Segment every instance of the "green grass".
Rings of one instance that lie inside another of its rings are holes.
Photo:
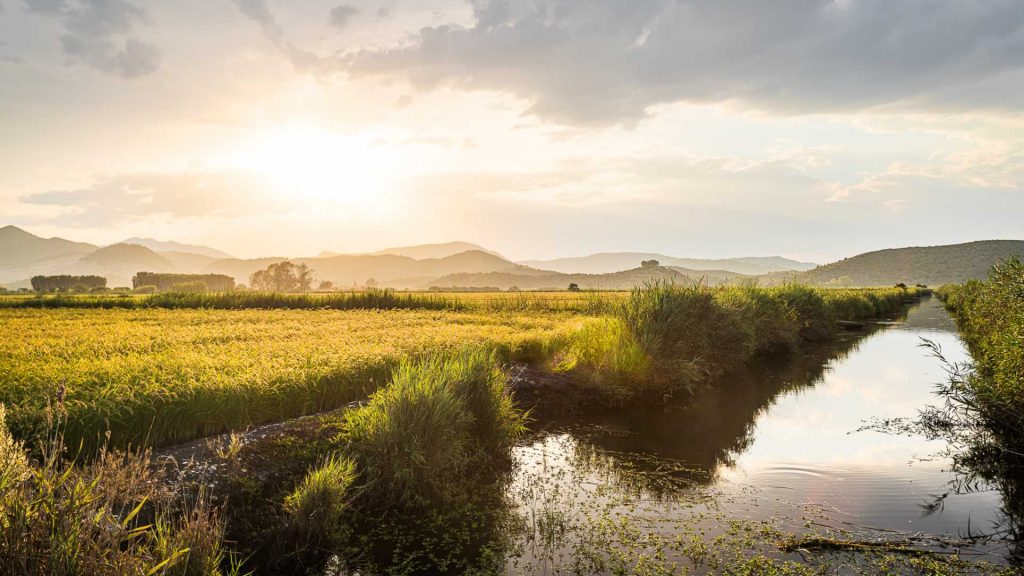
[[[972,477],[979,477],[997,485],[1003,497],[1003,510],[1010,530],[1019,542],[1024,532],[1024,396],[1024,264],[1015,259],[994,266],[986,282],[971,281],[964,285],[942,287],[938,293],[956,317],[962,338],[971,352],[972,362],[968,365],[952,365],[949,379],[942,389],[947,400],[944,409],[930,411],[924,422],[926,429],[943,436],[949,436],[959,451],[954,456],[958,469]]]
[[[494,524],[493,516],[505,514],[500,498],[503,472],[510,470],[512,445],[525,430],[525,414],[514,406],[506,390],[506,373],[495,355],[480,348],[466,348],[459,351],[403,361],[395,369],[388,385],[372,395],[365,406],[346,412],[331,457],[310,471],[284,502],[288,556],[313,565],[339,552],[346,563],[368,569],[368,573],[459,573],[471,563],[477,540],[491,541],[496,537],[482,527]]]
[[[4,422],[4,409],[0,405],[0,573],[32,575],[169,576],[216,576],[238,572],[238,565],[230,559],[222,541],[224,526],[219,513],[202,493],[189,498],[168,486],[145,454],[125,454],[102,451],[90,464],[79,464],[69,458],[58,417],[36,457],[32,459],[22,445],[11,437]]]
[[[611,403],[623,403],[643,399],[667,399],[681,392],[693,393],[699,386],[713,381],[731,369],[743,366],[757,356],[795,350],[803,341],[828,339],[836,332],[838,320],[863,320],[897,313],[908,299],[917,295],[917,291],[898,289],[817,289],[799,285],[764,288],[741,286],[718,288],[658,283],[634,290],[616,307],[613,316],[602,326],[591,324],[582,330],[555,363],[559,369],[581,371]]]
[[[372,395],[367,406],[348,413],[340,440],[345,453],[355,461],[363,491],[360,500],[374,506],[414,508],[436,506],[458,499],[467,487],[460,479],[477,478],[496,463],[507,462],[512,443],[524,430],[524,415],[514,407],[506,389],[506,374],[488,351],[479,349],[467,349],[458,353],[403,361],[394,370],[390,384]]]
[[[939,293],[956,318],[963,338],[972,353],[974,372],[968,383],[973,397],[969,400],[976,406],[994,434],[1012,451],[1024,455],[1024,264],[1014,259],[994,267],[986,283],[974,281],[964,285],[943,287]]]
[[[353,485],[357,478],[355,464],[352,460],[337,454],[331,454],[322,463],[311,470],[284,502],[284,511],[286,515],[286,534],[294,547],[327,548],[337,547],[346,535],[343,524],[343,517],[348,509]]]

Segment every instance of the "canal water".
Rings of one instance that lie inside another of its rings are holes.
[[[999,493],[980,485],[967,490],[951,470],[943,441],[864,428],[885,420],[915,417],[924,406],[940,404],[935,387],[946,379],[944,365],[922,344],[926,340],[936,343],[949,361],[969,360],[953,323],[938,301],[926,299],[900,320],[869,325],[866,331],[846,333],[826,347],[805,351],[797,357],[766,362],[731,376],[685,406],[562,421],[558,419],[535,423],[540,431],[516,450],[517,470],[508,495],[526,525],[519,550],[506,569],[511,573],[560,573],[584,556],[656,556],[663,562],[687,564],[679,540],[697,535],[706,540],[728,533],[751,533],[751,526],[768,526],[786,533],[826,532],[854,540],[910,540],[935,549],[953,548],[994,560],[1007,551],[1005,542],[966,545],[966,537],[996,531],[1001,521]],[[760,551],[773,555],[767,534]]]

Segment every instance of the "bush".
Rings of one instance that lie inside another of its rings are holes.
[[[390,385],[372,395],[367,406],[347,414],[342,435],[344,450],[355,462],[364,491],[360,498],[371,506],[414,508],[437,506],[458,499],[473,485],[472,479],[508,463],[512,441],[524,431],[524,417],[515,407],[505,391],[506,376],[487,352],[467,350],[457,354],[402,361],[394,371]]]
[[[134,288],[133,292],[137,294],[155,294],[158,290],[155,285],[142,285]]]
[[[715,297],[715,291],[701,286],[687,286],[658,282],[641,289],[635,289],[624,304],[621,314],[624,325],[640,347],[651,359],[654,373],[645,376],[654,379],[670,379],[677,385],[691,387],[699,381],[717,373],[731,361],[744,360],[752,354],[755,344],[752,327],[743,325],[736,311],[719,303]]]
[[[284,509],[288,519],[288,529],[292,541],[302,547],[310,546],[334,548],[338,546],[343,538],[343,530],[342,515],[346,510],[351,497],[350,490],[356,478],[355,464],[352,460],[335,454],[330,456],[320,465],[308,473],[302,482],[285,500]]]

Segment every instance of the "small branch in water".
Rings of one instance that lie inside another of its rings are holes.
[[[845,551],[866,552],[871,551],[918,556],[941,556],[956,553],[927,550],[915,547],[916,542],[908,539],[884,541],[863,541],[841,540],[824,537],[814,536],[779,544],[779,548],[785,552],[791,552],[815,551],[819,552],[832,551]]]

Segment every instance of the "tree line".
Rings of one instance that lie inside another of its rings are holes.
[[[167,291],[183,289],[187,291],[211,291],[224,292],[234,290],[235,282],[233,277],[221,274],[183,274],[139,272],[132,278],[133,288],[137,290],[144,287],[151,287],[159,291]]]
[[[105,288],[107,284],[107,279],[103,277],[94,275],[54,275],[50,276],[38,275],[31,278],[31,283],[33,290],[41,292],[68,291],[76,290],[85,291],[97,288]]]

